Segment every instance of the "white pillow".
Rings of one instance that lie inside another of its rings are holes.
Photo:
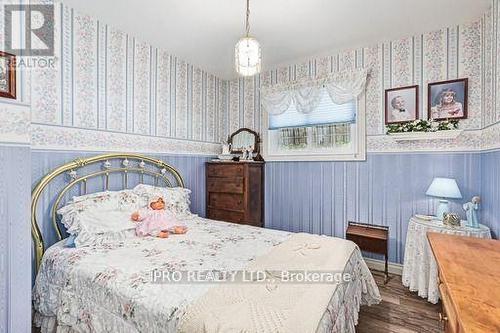
[[[77,247],[91,245],[102,245],[110,242],[123,240],[125,238],[133,236],[135,227],[134,223],[129,219],[132,212],[142,207],[140,197],[131,190],[123,190],[121,191],[109,191],[89,194],[82,196],[74,197],[70,203],[58,210],[58,214],[62,215],[61,222],[65,227],[68,233],[76,236],[75,243]]]
[[[143,184],[138,184],[133,190],[141,199],[141,203],[144,207],[150,204],[150,202],[157,200],[161,196],[165,203],[165,208],[175,214],[178,218],[191,216],[193,215],[190,211],[189,204],[190,206],[190,195],[191,191],[188,189],[180,187],[171,188],[165,187],[159,187]]]
[[[75,247],[92,246],[100,246],[121,241],[135,236],[135,224],[131,219],[131,211],[113,209],[107,210],[94,209],[81,212],[77,215],[78,223],[74,224],[72,229],[67,231],[72,234],[76,234],[75,243]]]

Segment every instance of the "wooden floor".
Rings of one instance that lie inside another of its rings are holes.
[[[357,333],[394,333],[427,332],[431,333],[436,332],[442,332],[442,325],[439,320],[440,305],[434,305],[419,297],[416,293],[412,293],[402,285],[401,277],[396,275],[392,276],[388,283],[384,285],[384,277],[383,272],[371,271],[377,283],[383,300],[380,304],[369,307],[364,305],[361,309],[357,329]]]
[[[434,305],[419,297],[414,293],[409,292],[407,288],[402,285],[400,276],[393,275],[385,286],[383,272],[371,271],[377,283],[383,300],[380,304],[372,306],[362,306],[360,313],[357,329],[357,333],[409,333],[413,332],[438,333],[444,332],[441,329],[442,325],[439,323],[438,314],[440,310],[440,305]],[[32,333],[39,333],[39,329],[33,328]]]

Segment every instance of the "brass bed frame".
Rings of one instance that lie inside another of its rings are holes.
[[[38,204],[42,194],[49,184],[57,177],[66,174],[70,180],[59,192],[50,210],[50,214],[53,226],[59,240],[63,240],[63,234],[57,218],[57,211],[66,193],[77,185],[80,185],[80,193],[87,194],[87,183],[91,178],[103,177],[103,190],[109,190],[109,180],[111,174],[122,173],[122,189],[128,188],[128,175],[131,173],[139,174],[139,183],[144,183],[144,175],[153,176],[155,185],[159,185],[161,179],[167,187],[184,187],[184,182],[180,174],[175,168],[161,160],[137,154],[118,153],[99,155],[87,158],[80,158],[55,168],[41,179],[32,191],[31,212],[31,231],[34,244],[36,269],[38,271],[45,249],[44,241],[38,224],[37,213]],[[78,175],[78,171],[87,166],[98,164],[101,163],[101,170],[80,176]],[[113,161],[119,161],[119,167],[113,166]]]

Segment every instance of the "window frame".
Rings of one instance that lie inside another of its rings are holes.
[[[271,154],[269,151],[269,114],[266,110],[263,115],[262,148],[263,156],[266,161],[366,161],[366,112],[365,93],[363,92],[356,100],[356,133],[351,136],[356,146],[353,153],[337,153],[333,151],[332,152],[324,153],[310,152],[312,153],[303,152],[299,154],[294,154],[288,151],[284,154]]]

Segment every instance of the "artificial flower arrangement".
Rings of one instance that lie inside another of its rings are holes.
[[[387,124],[387,134],[395,133],[418,132],[432,132],[448,130],[458,130],[458,120],[454,120],[436,121],[431,119],[429,120],[417,120],[410,122],[391,124]]]

